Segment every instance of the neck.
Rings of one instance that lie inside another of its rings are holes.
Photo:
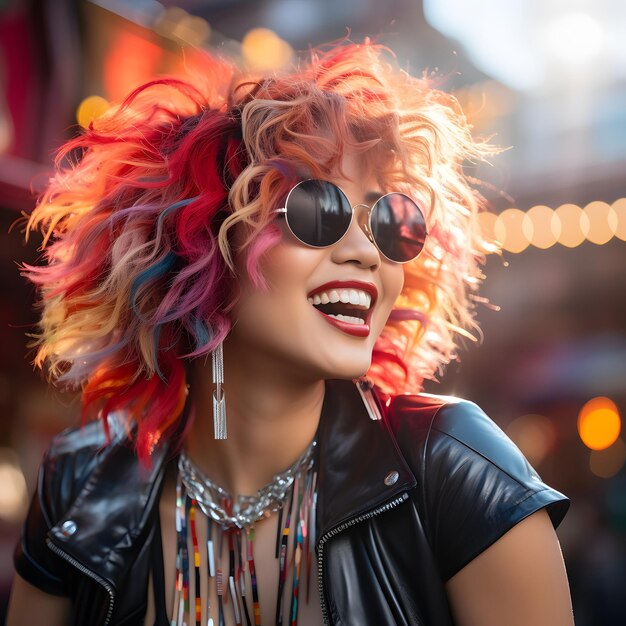
[[[293,368],[285,368],[279,360],[262,354],[242,353],[232,343],[224,342],[224,382],[223,389],[225,394],[228,435],[227,440],[215,440],[213,434],[212,395],[213,390],[210,358],[204,363],[195,361],[191,369],[190,400],[194,402],[195,418],[186,438],[185,446],[188,455],[202,472],[233,495],[252,495],[271,481],[274,475],[287,469],[302,455],[314,437],[319,422],[324,395],[324,380],[308,379],[294,375]]]

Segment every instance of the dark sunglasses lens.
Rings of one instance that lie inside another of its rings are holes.
[[[320,247],[330,246],[338,241],[345,233],[349,227],[352,215],[352,209],[347,199],[338,187],[326,181],[314,180],[306,180],[294,187],[287,198],[286,204],[288,225],[292,231],[302,242],[311,246]]]
[[[396,262],[407,262],[417,257],[423,248],[426,236],[426,227],[424,215],[418,205],[409,197],[401,193],[390,193],[379,199],[372,209],[371,220],[372,235],[382,253],[389,259]]]

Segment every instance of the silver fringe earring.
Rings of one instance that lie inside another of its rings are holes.
[[[224,381],[223,346],[221,341],[216,348],[212,351],[212,370],[213,382],[216,386],[213,395],[214,438],[217,440],[223,440],[227,439],[226,409],[224,392],[222,388]]]

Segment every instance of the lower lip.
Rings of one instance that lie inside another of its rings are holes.
[[[329,316],[325,314],[317,309],[315,309],[327,322],[347,334],[358,337],[365,337],[369,336],[370,330],[369,324],[365,323],[366,324],[359,325],[348,323]]]

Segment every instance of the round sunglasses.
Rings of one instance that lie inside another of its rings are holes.
[[[365,232],[384,257],[393,262],[406,263],[415,259],[423,249],[427,233],[425,219],[422,211],[415,201],[403,193],[395,192],[383,195],[370,207],[363,204],[352,206],[344,192],[336,185],[327,181],[315,179],[309,179],[297,183],[288,194],[283,208],[276,209],[275,213],[284,214],[288,228],[297,239],[307,246],[318,248],[328,247],[337,243],[346,235],[354,217],[354,207],[361,206],[368,208],[368,220]]]

